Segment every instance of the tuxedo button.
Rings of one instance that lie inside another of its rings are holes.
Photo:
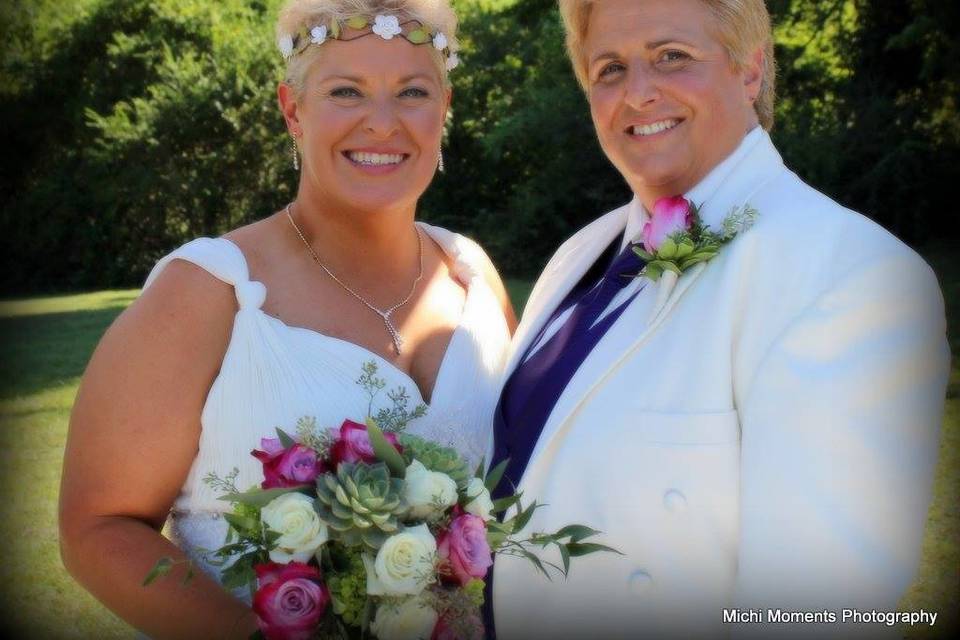
[[[628,586],[631,592],[638,594],[644,593],[651,588],[653,581],[651,575],[647,572],[643,570],[637,570],[632,572],[628,578]]]
[[[687,500],[683,493],[675,489],[671,489],[666,492],[663,497],[663,504],[665,509],[671,512],[676,513],[684,511],[687,505]]]

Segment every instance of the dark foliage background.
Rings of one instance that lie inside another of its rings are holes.
[[[9,0],[0,7],[0,240],[6,266],[0,271],[0,291],[7,294],[140,285],[156,258],[193,236],[218,234],[271,213],[290,199],[296,183],[274,94],[281,66],[272,41],[272,25],[280,0]],[[948,0],[768,0],[776,25],[779,100],[774,138],[790,166],[806,180],[844,204],[864,212],[914,246],[960,232],[951,197],[960,162],[960,3]],[[630,197],[621,177],[607,163],[595,142],[587,106],[568,66],[554,0],[453,0],[461,15],[465,65],[454,74],[454,107],[445,150],[447,172],[437,177],[421,204],[420,217],[472,235],[486,247],[504,274],[534,276],[561,240],[595,216]]]

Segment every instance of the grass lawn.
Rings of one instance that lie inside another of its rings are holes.
[[[137,290],[128,290],[0,302],[0,458],[0,486],[6,499],[0,525],[0,537],[8,545],[0,569],[4,626],[18,637],[63,638],[129,638],[134,632],[72,581],[60,564],[57,539],[56,506],[67,423],[78,382],[93,347],[114,317],[137,296]],[[936,491],[928,522],[920,573],[901,604],[903,610],[928,609],[940,613],[936,626],[902,629],[908,638],[941,638],[957,627],[960,590],[960,404],[960,369],[954,364],[949,391],[936,479]],[[938,247],[927,255],[942,280],[951,320],[960,319],[960,270],[955,259],[958,247]],[[530,282],[521,280],[506,281],[519,315],[530,289]],[[960,333],[951,325],[951,345],[955,354],[960,346]]]

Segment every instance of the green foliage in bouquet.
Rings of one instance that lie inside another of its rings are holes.
[[[324,564],[335,569],[327,572],[327,584],[331,592],[333,610],[335,614],[339,615],[346,624],[359,627],[362,623],[368,598],[366,587],[367,575],[360,550],[355,550],[351,553],[340,553],[337,558],[328,550],[324,559]]]
[[[328,524],[333,538],[350,547],[362,543],[371,550],[377,551],[389,534],[397,532],[399,528],[399,517],[406,508],[402,497],[403,483],[402,479],[392,477],[386,465],[382,463],[372,464],[341,462],[335,474],[325,474],[317,478],[317,499],[315,507],[321,519]]]

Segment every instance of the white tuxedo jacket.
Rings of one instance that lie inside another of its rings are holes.
[[[868,219],[829,200],[788,170],[764,132],[700,211],[706,223],[716,227],[732,207],[749,203],[759,211],[758,221],[711,260],[683,274],[668,296],[651,282],[621,316],[577,371],[549,417],[518,487],[527,503],[535,499],[548,505],[538,511],[525,531],[552,531],[574,522],[603,530],[602,540],[625,555],[597,554],[573,559],[569,578],[548,581],[523,558],[496,557],[493,602],[498,638],[712,637],[772,634],[768,626],[723,624],[724,608],[837,612],[846,607],[893,611],[917,568],[935,464],[949,362],[942,298],[933,272],[914,252]],[[600,217],[560,246],[535,286],[514,340],[508,374],[561,300],[625,226],[627,206]],[[862,629],[838,623],[772,627],[778,635],[787,630],[810,636],[883,633],[882,624]]]

